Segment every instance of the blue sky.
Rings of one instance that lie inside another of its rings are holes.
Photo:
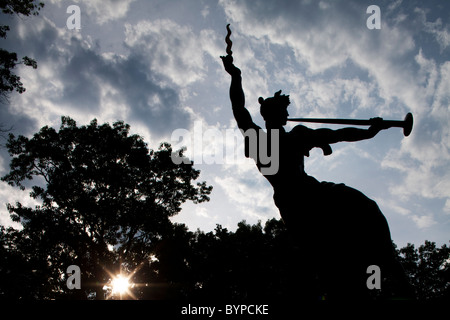
[[[333,155],[324,158],[320,150],[314,150],[305,162],[306,172],[320,180],[346,184],[363,192],[378,203],[389,223],[393,240],[401,247],[408,242],[419,244],[427,239],[442,244],[448,242],[450,232],[450,1],[286,1],[275,0],[255,1],[212,0],[208,1],[80,0],[63,1],[49,0],[38,17],[1,17],[11,28],[7,39],[2,41],[2,47],[37,59],[38,70],[20,67],[18,71],[27,90],[23,95],[13,94],[8,104],[0,106],[1,123],[12,126],[15,134],[31,135],[46,124],[59,128],[61,115],[71,116],[80,126],[97,117],[99,123],[123,120],[131,125],[131,131],[143,136],[151,148],[156,148],[163,141],[171,142],[171,134],[178,129],[193,130],[200,122],[203,130],[226,132],[236,128],[228,98],[229,76],[223,69],[219,56],[225,54],[225,25],[231,22],[234,62],[242,69],[247,106],[257,124],[264,125],[258,109],[258,96],[269,97],[281,89],[291,97],[290,115],[301,117],[319,117],[403,119],[408,111],[414,114],[415,124],[412,134],[405,139],[400,129],[393,128],[382,132],[372,140],[333,145]],[[190,229],[213,230],[217,223],[234,230],[241,219],[253,223],[280,216],[272,200],[272,190],[251,161],[240,154],[237,161],[218,164],[196,164],[202,172],[200,178],[215,186],[209,203],[197,205],[186,203],[182,212],[173,219],[188,225]],[[2,184],[0,191],[0,223],[11,225],[5,203],[18,201],[34,206],[29,194]],[[66,26],[67,6],[77,4],[81,12],[81,30],[69,30]],[[381,29],[369,30],[366,25],[368,5],[379,5],[381,12]],[[206,135],[200,155],[210,153],[217,141]],[[9,159],[5,150],[0,150],[0,174],[7,173]],[[194,150],[188,148],[187,153],[194,157]]]

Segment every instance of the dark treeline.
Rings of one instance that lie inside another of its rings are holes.
[[[206,233],[199,230],[192,232],[188,231],[184,225],[175,225],[173,234],[163,242],[156,252],[157,261],[149,266],[153,273],[155,282],[164,285],[169,284],[171,291],[161,290],[164,297],[208,300],[256,300],[260,299],[293,300],[298,299],[302,286],[302,275],[298,274],[299,265],[308,261],[303,259],[301,249],[293,245],[282,221],[274,218],[266,222],[264,226],[259,223],[251,226],[244,221],[240,222],[235,232],[229,231],[218,225],[214,231]],[[438,300],[450,298],[450,248],[445,244],[438,248],[434,242],[425,241],[425,243],[417,248],[412,244],[396,250],[399,259],[413,288],[417,300]],[[391,299],[382,295],[383,289],[373,291],[373,299]],[[326,293],[319,290],[315,294],[315,300],[320,300],[326,297]],[[330,262],[329,269],[333,274],[333,262]]]
[[[302,286],[301,278],[296,271],[299,264],[304,263],[300,249],[293,246],[282,222],[276,219],[270,219],[263,226],[259,223],[255,225],[240,222],[236,231],[232,232],[218,225],[213,232],[189,231],[183,224],[173,224],[170,232],[161,239],[145,260],[138,263],[122,263],[121,267],[124,273],[134,273],[129,282],[133,284],[129,295],[123,296],[124,299],[135,299],[223,301],[271,301],[292,300],[297,298]],[[82,290],[68,290],[66,284],[67,275],[62,274],[58,285],[46,282],[51,277],[47,265],[47,258],[40,261],[37,257],[32,261],[19,252],[5,247],[9,234],[3,228],[0,261],[0,298],[5,299],[93,299],[97,298],[118,299],[118,295],[113,294],[100,283],[104,295],[97,297],[92,292],[98,292],[82,277],[81,282]],[[449,248],[446,244],[439,247],[433,242],[426,241],[417,248],[411,244],[397,250],[398,256],[412,285],[417,299],[431,301],[449,300],[450,296],[450,284]],[[321,300],[325,293],[318,291],[315,300]],[[374,300],[382,292],[383,288],[378,292],[374,292]],[[114,252],[118,264],[121,260],[118,253]],[[333,266],[330,262],[330,272],[333,272]]]

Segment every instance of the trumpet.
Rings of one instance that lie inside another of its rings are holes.
[[[322,123],[333,124],[354,125],[369,126],[375,123],[373,119],[345,119],[323,118],[288,118],[287,121],[299,122]],[[403,132],[404,136],[409,136],[412,130],[413,126],[413,117],[412,113],[408,113],[403,120],[382,120],[382,122],[387,128],[394,127],[398,127],[403,128]]]

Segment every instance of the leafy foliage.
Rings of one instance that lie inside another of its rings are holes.
[[[450,299],[450,248],[445,244],[439,249],[434,242],[427,241],[416,249],[413,244],[409,244],[405,247],[397,250],[398,255],[416,295],[419,300],[427,300],[441,298],[445,298]]]
[[[44,7],[44,3],[40,2],[38,3],[34,0],[0,0],[0,8],[4,14],[21,14],[27,16],[31,14],[34,15],[38,15],[40,10]]]
[[[107,282],[109,275],[105,270],[114,270],[120,263],[127,263],[131,269],[148,258],[156,242],[172,229],[169,218],[181,211],[181,204],[188,200],[199,202],[208,201],[212,187],[203,182],[193,185],[192,181],[198,179],[199,171],[193,168],[192,163],[176,165],[171,161],[172,148],[164,142],[157,151],[149,150],[141,137],[129,134],[129,126],[121,122],[99,125],[95,119],[87,126],[78,127],[72,119],[64,117],[59,131],[46,126],[31,139],[10,134],[7,147],[12,159],[10,165],[12,171],[1,179],[24,190],[31,181],[38,182],[32,186],[30,196],[43,204],[32,208],[26,207],[19,203],[7,206],[12,219],[24,225],[20,235],[15,231],[9,230],[7,242],[13,243],[28,262],[36,259],[43,267],[39,269],[44,275],[53,295],[65,291],[61,278],[68,266],[74,264],[80,266],[84,276],[92,286],[86,289],[86,293],[96,291],[98,296],[102,296],[102,289],[98,284]],[[39,291],[35,296],[44,297]]]
[[[37,68],[37,64],[35,60],[26,56],[23,57],[19,63],[17,53],[8,51],[0,48],[0,96],[7,98],[9,92],[16,91],[21,94],[26,90],[18,75],[14,74],[12,70],[19,64],[23,64],[27,66],[30,66],[35,69]],[[42,2],[37,3],[35,0],[0,0],[0,8],[3,14],[12,15],[14,14],[27,16],[32,15],[38,15],[40,10],[45,6]],[[7,38],[7,33],[11,29],[6,25],[0,25],[0,38]]]
[[[14,69],[18,63],[17,53],[13,52],[9,52],[3,49],[0,49],[0,93],[4,95],[8,92],[15,91],[19,93],[23,93],[26,89],[23,87],[23,83],[20,81],[20,77],[13,73],[11,69]],[[28,66],[32,66],[35,70],[37,67],[36,61],[26,56],[22,58],[22,63]]]

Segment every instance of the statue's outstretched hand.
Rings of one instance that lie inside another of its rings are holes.
[[[369,130],[374,137],[379,131],[386,129],[391,127],[390,126],[386,124],[382,118],[378,117],[374,118],[372,118],[370,119],[372,123],[368,130]]]
[[[233,63],[233,57],[230,55],[226,55],[228,56],[223,56],[219,57],[221,58],[225,69],[231,76],[236,75],[240,75],[241,73],[240,69],[236,67]]]

